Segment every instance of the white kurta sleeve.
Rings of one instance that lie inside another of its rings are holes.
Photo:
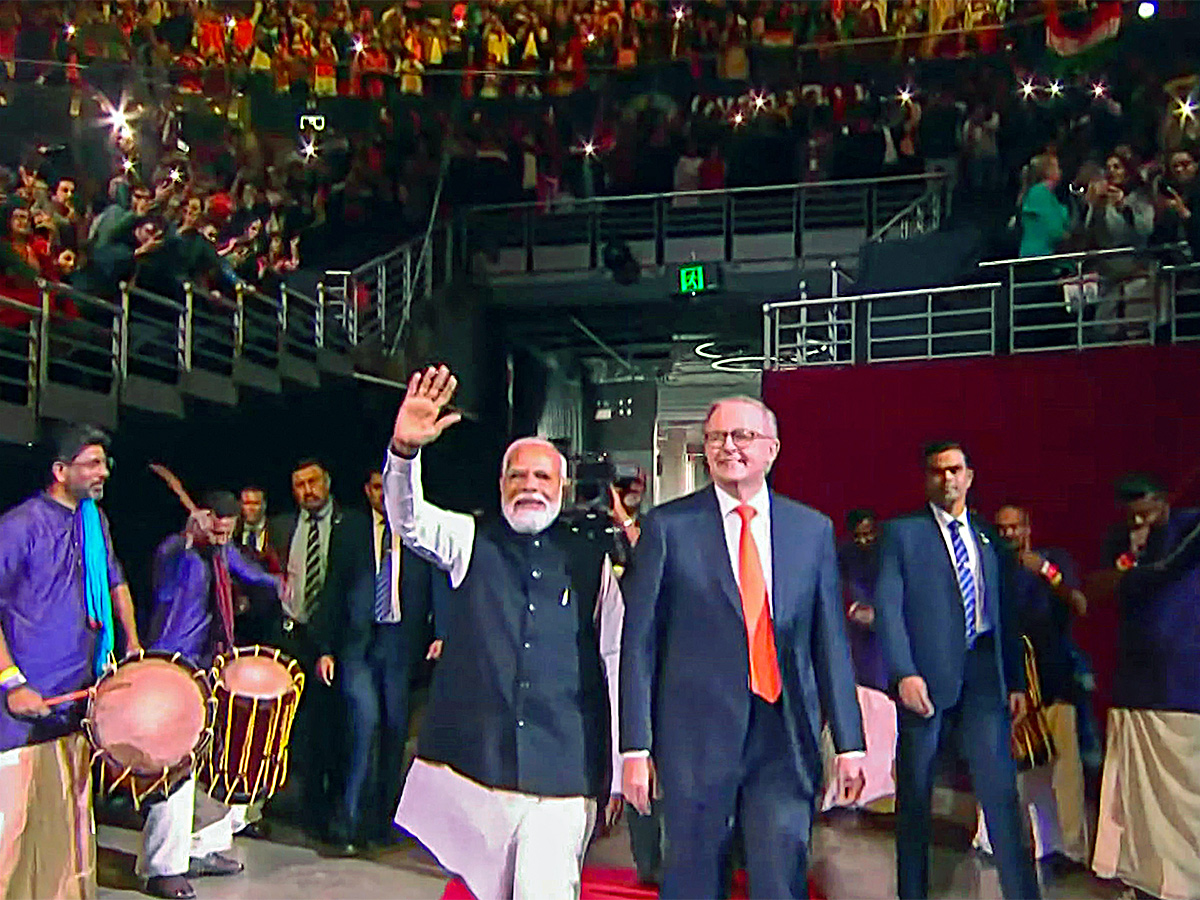
[[[457,588],[465,578],[471,557],[476,524],[471,516],[442,509],[426,501],[423,495],[420,452],[412,460],[401,456],[388,449],[383,474],[384,506],[391,529],[410,549],[448,572],[451,586]]]
[[[606,555],[601,575],[597,604],[598,627],[601,658],[606,672],[610,711],[612,774],[611,794],[620,794],[622,789],[622,759],[619,749],[619,699],[620,646],[624,613],[624,603],[619,584],[610,558]]]

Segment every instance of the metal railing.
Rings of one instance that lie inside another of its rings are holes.
[[[833,296],[778,302],[763,305],[763,365],[768,369],[1060,350],[1077,350],[1122,345],[1200,341],[1200,262],[1161,266],[1147,250],[1113,249],[981,263],[980,270],[1003,275],[997,280],[932,288],[840,296],[835,275]]]
[[[319,288],[332,318],[345,333],[351,345],[376,345],[389,353],[395,352],[410,318],[414,300],[431,298],[434,290],[449,281],[453,270],[453,240],[451,230],[443,224],[433,226],[426,239],[418,237],[353,269],[327,270]]]
[[[831,365],[926,359],[938,357],[988,355],[995,352],[994,303],[1001,283],[991,283],[822,298],[808,298],[764,304],[764,368],[774,369],[814,365]]]
[[[0,402],[34,409],[36,405],[37,387],[39,382],[42,310],[41,305],[34,305],[15,298],[0,296]]]
[[[1178,250],[1177,245],[1146,249],[1124,247],[981,262],[980,269],[1001,272],[1006,288],[1008,347],[1014,353],[1153,342],[1161,325],[1171,325],[1171,340],[1189,338],[1188,328],[1195,315],[1186,297],[1195,289],[1195,264],[1161,265],[1160,255]],[[1176,309],[1180,286],[1185,292],[1182,307]],[[1175,335],[1181,315],[1183,331]]]
[[[717,190],[563,200],[470,208],[459,214],[456,224],[457,237],[469,254],[483,253],[495,260],[490,270],[498,274],[548,273],[602,268],[606,246],[623,242],[642,265],[661,266],[698,257],[712,261],[739,262],[789,261],[826,258],[827,251],[811,238],[811,231],[841,229],[852,232],[855,246],[875,237],[884,226],[898,234],[903,228],[937,227],[949,201],[947,175],[941,171],[916,175]]]
[[[186,373],[199,372],[233,378],[238,360],[266,370],[278,370],[284,354],[315,362],[321,348],[349,346],[339,328],[330,328],[321,295],[314,299],[288,286],[281,286],[278,299],[248,286],[240,286],[236,299],[182,285],[182,300],[164,296],[129,283],[121,283],[117,304],[63,284],[38,279],[35,288],[0,298],[0,401],[38,411],[46,386],[59,385],[116,399],[132,377],[178,387]]]

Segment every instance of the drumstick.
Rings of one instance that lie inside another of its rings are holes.
[[[150,470],[163,479],[180,500],[182,504],[189,513],[194,513],[199,509],[191,498],[176,475],[164,465],[152,462],[149,466]]]
[[[43,704],[50,707],[89,698],[93,694],[95,689],[94,688],[87,688],[43,699]]]

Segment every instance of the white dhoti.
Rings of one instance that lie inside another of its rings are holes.
[[[1107,744],[1102,783],[1093,870],[1102,878],[1117,878],[1131,886],[1166,900],[1196,900],[1200,892],[1200,713],[1113,708],[1109,711]]]
[[[856,689],[863,722],[866,750],[863,766],[866,781],[862,793],[853,806],[870,808],[874,811],[889,812],[894,808],[891,802],[880,803],[895,797],[894,769],[897,737],[897,718],[895,703],[881,691],[859,685]],[[826,788],[821,808],[824,812],[837,804],[837,785],[833,770],[835,750],[828,726],[822,733],[822,755],[824,763]]]
[[[420,841],[445,869],[461,878],[478,900],[570,900],[580,895],[583,858],[597,817],[597,801],[586,797],[543,797],[491,788],[462,775],[449,767],[416,758],[409,771],[394,822]]]
[[[1057,853],[1081,864],[1086,864],[1089,850],[1088,818],[1085,804],[1084,777],[1079,748],[1075,707],[1067,703],[1054,703],[1044,709],[1045,720],[1056,750],[1056,757],[1047,765],[1039,766],[1019,774],[1017,787],[1028,814],[1037,859]],[[989,854],[992,849],[983,816],[979,809],[977,828],[973,846]]]
[[[234,810],[196,790],[196,780],[190,778],[165,800],[149,804],[142,832],[142,849],[135,868],[141,878],[186,874],[192,858],[201,858],[213,852],[223,852],[231,849],[236,823]]]

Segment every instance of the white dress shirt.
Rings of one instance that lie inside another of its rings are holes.
[[[770,492],[765,484],[745,503],[756,511],[749,524],[751,536],[757,549],[763,576],[767,589],[769,610],[773,613],[772,551],[770,513]],[[714,486],[722,518],[729,559],[735,581],[740,591],[740,544],[742,529],[742,520],[736,509],[744,503],[718,486]]]
[[[976,535],[970,524],[968,514],[965,510],[961,515],[956,517],[931,502],[929,505],[937,522],[957,578],[957,565],[949,523],[957,520],[960,524],[958,531],[963,540],[968,558],[968,564],[974,576],[976,589],[976,623],[975,632],[979,634],[991,627],[985,613],[984,605],[985,601],[984,579],[980,553],[976,541]]]
[[[755,509],[756,513],[750,520],[750,533],[757,549],[768,596],[768,606],[773,617],[774,613],[773,582],[772,578],[773,568],[770,509],[770,491],[765,483],[745,504]],[[716,495],[724,529],[727,551],[735,582],[740,590],[740,544],[742,528],[742,520],[736,509],[744,503],[718,486],[713,485]],[[625,751],[623,758],[641,758],[650,755],[647,749]],[[850,751],[836,755],[848,759],[865,757],[864,751]]]

